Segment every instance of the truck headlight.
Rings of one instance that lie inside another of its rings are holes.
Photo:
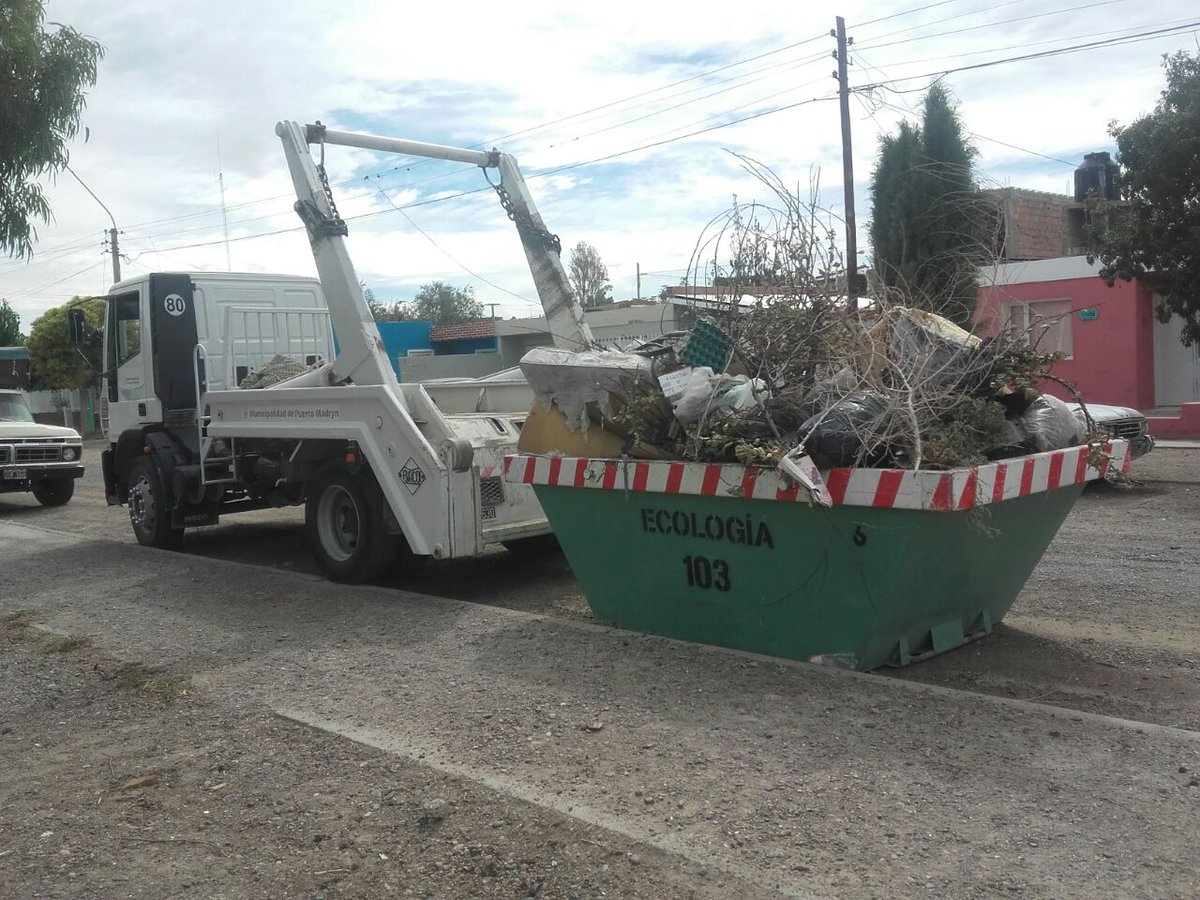
[[[79,453],[79,449],[75,447],[69,446],[62,449],[62,459],[66,461],[73,461],[78,458]]]

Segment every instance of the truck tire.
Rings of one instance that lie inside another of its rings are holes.
[[[72,498],[75,486],[74,479],[67,478],[63,479],[50,479],[34,482],[32,486],[32,492],[34,496],[41,505],[51,507],[64,505]]]
[[[136,538],[140,544],[161,549],[177,549],[182,544],[183,529],[173,528],[162,478],[157,466],[150,456],[142,455],[135,459],[130,469],[127,481],[129,486],[127,500],[131,524]]]
[[[344,583],[361,583],[380,577],[395,561],[401,538],[386,531],[384,507],[386,502],[373,476],[367,471],[352,473],[341,463],[331,463],[320,470],[307,486],[305,528],[319,568],[331,580]]]

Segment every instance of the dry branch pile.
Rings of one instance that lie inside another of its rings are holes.
[[[578,428],[593,422],[626,438],[630,455],[772,465],[786,456],[809,455],[818,467],[952,468],[1080,443],[1088,432],[1065,403],[1040,394],[1036,386],[1058,357],[1038,350],[1037,335],[1006,330],[982,340],[935,313],[936,298],[906,296],[892,289],[849,309],[845,296],[846,273],[832,239],[834,221],[817,207],[815,178],[807,200],[789,191],[772,172],[743,159],[747,169],[771,190],[778,203],[735,207],[706,228],[696,246],[688,280],[718,287],[696,303],[699,319],[689,332],[669,334],[622,354],[594,354],[572,384],[570,407],[534,351],[521,365],[543,401],[556,402]]]

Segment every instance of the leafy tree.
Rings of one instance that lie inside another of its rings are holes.
[[[69,303],[50,309],[32,323],[30,334],[26,343],[29,349],[32,387],[36,390],[71,389],[86,387],[94,383],[102,364],[103,327],[106,304],[102,299],[74,297]],[[83,347],[77,348],[68,340],[67,311],[74,306],[82,306],[87,326],[87,341]]]
[[[13,346],[23,344],[25,339],[20,330],[20,317],[11,307],[6,300],[0,300],[0,346]]]
[[[614,302],[611,294],[612,286],[609,280],[609,273],[595,248],[587,242],[581,241],[571,251],[568,266],[568,277],[572,287],[583,308],[588,309]]]
[[[977,268],[989,255],[985,238],[992,217],[977,187],[972,165],[978,153],[967,138],[963,123],[948,91],[937,83],[926,93],[920,125],[904,121],[896,134],[882,136],[871,188],[872,214],[870,233],[878,279],[886,287],[898,291],[906,303],[933,309],[961,322],[968,322],[978,294]]]
[[[390,302],[378,299],[372,289],[363,286],[363,294],[375,322],[398,321],[411,321],[414,317],[407,304],[397,300]]]
[[[438,280],[421,286],[412,303],[412,318],[424,321],[433,321],[435,325],[459,324],[484,318],[483,307],[475,298],[472,286],[459,289]]]
[[[101,46],[66,25],[54,25],[52,31],[43,30],[44,0],[0,0],[0,201],[0,250],[19,257],[29,257],[36,234],[33,220],[49,221],[50,209],[42,188],[36,181],[42,174],[60,172],[68,161],[67,145],[77,132],[84,103],[84,89],[95,84],[98,62],[104,52]]]
[[[1181,52],[1164,58],[1166,85],[1153,112],[1123,127],[1113,123],[1109,132],[1117,141],[1118,160],[1122,165],[1122,203],[1099,203],[1091,236],[1094,257],[1101,260],[1100,274],[1110,286],[1119,278],[1126,281],[1152,273],[1163,303],[1158,313],[1164,318],[1173,312],[1185,320],[1180,339],[1188,346],[1200,339],[1200,56]]]
[[[390,302],[378,301],[377,306],[373,311],[374,319],[379,322],[411,321],[415,319],[413,312],[409,304],[398,300]]]

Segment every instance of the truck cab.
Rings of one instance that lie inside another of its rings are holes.
[[[334,346],[324,297],[317,279],[296,276],[222,273],[155,273],[119,282],[107,294],[104,352],[105,389],[101,401],[102,426],[111,443],[131,429],[177,424],[194,426],[198,392],[236,387],[279,353],[309,366],[330,358]],[[197,385],[194,349],[201,346],[205,362]]]

